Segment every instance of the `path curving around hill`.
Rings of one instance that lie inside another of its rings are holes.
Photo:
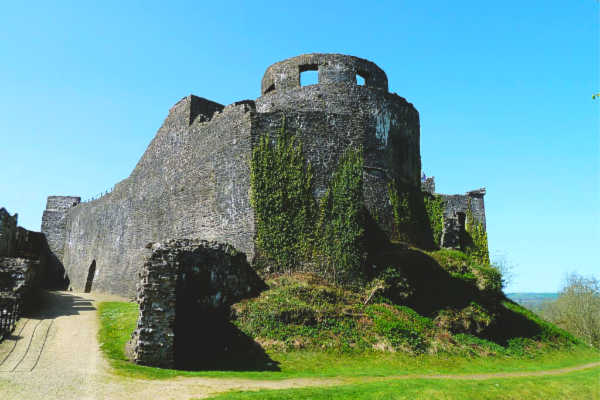
[[[12,336],[0,344],[0,396],[1,400],[34,399],[55,399],[68,400],[107,399],[114,400],[147,399],[175,400],[206,397],[232,390],[284,389],[306,387],[325,386],[393,380],[420,379],[479,380],[506,378],[534,377],[564,374],[600,366],[600,361],[572,367],[542,371],[469,374],[435,374],[431,375],[419,374],[381,377],[320,379],[316,378],[304,378],[277,380],[259,380],[224,378],[181,377],[165,380],[151,380],[128,378],[114,375],[108,363],[103,357],[97,340],[98,324],[96,305],[102,301],[126,301],[114,296],[65,292],[46,292],[44,296],[44,307],[39,313],[22,318]]]

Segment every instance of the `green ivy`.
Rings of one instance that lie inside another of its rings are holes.
[[[489,265],[490,262],[489,257],[487,234],[486,230],[482,223],[476,220],[471,209],[471,200],[469,199],[466,215],[465,230],[467,236],[464,241],[464,249],[466,253],[482,265]]]
[[[357,282],[361,279],[364,254],[364,231],[365,221],[363,193],[363,163],[362,148],[347,150],[341,158],[327,190],[318,207],[313,197],[313,174],[311,166],[304,157],[301,145],[294,135],[286,129],[284,118],[279,134],[272,136],[265,133],[253,150],[251,162],[251,187],[250,200],[255,212],[257,253],[261,262],[269,264],[277,271],[286,272],[312,266],[339,283]]]
[[[393,228],[391,239],[404,242],[409,243],[417,247],[430,249],[434,247],[434,242],[423,193],[418,189],[406,184],[399,183],[393,180],[388,185],[388,194],[393,213]]]
[[[411,242],[412,220],[413,221],[410,203],[410,192],[403,190],[399,190],[398,186],[395,180],[391,180],[388,184],[388,193],[390,204],[391,204],[394,218],[394,230],[392,234],[393,239],[407,242]]]
[[[364,231],[365,221],[363,191],[363,163],[362,148],[357,149],[348,149],[341,158],[327,190],[320,203],[320,215],[317,230],[319,238],[319,247],[325,259],[329,271],[335,282],[358,282],[362,277],[362,271],[364,247]]]
[[[262,257],[275,264],[278,270],[288,271],[298,266],[303,259],[310,253],[312,239],[316,205],[312,195],[313,174],[311,165],[305,161],[302,151],[302,145],[297,140],[295,136],[286,130],[284,118],[279,134],[273,139],[268,135],[263,135],[252,152],[251,167],[251,191],[250,200],[255,212],[257,237],[256,243]]]
[[[438,195],[432,195],[424,192],[424,202],[431,229],[432,229],[433,237],[434,242],[437,247],[440,247],[443,228],[443,219],[444,203],[442,197]]]

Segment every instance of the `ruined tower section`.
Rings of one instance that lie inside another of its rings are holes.
[[[315,186],[315,197],[319,198],[326,190],[328,182],[346,148],[362,146],[365,163],[364,180],[364,196],[366,204],[372,215],[380,216],[380,226],[390,233],[393,221],[388,192],[388,184],[391,180],[419,190],[421,169],[419,116],[416,109],[402,97],[388,92],[388,81],[385,72],[372,62],[357,57],[335,54],[306,54],[273,64],[266,71],[262,80],[262,96],[256,100],[257,115],[253,127],[253,136],[278,129],[284,115],[288,129],[298,132],[306,157],[314,168]],[[318,71],[318,83],[301,87],[301,74],[307,71]]]
[[[46,210],[43,212],[41,230],[45,236],[51,251],[56,257],[58,261],[62,263],[64,255],[64,248],[65,244],[67,215],[69,209],[77,205],[81,202],[81,198],[73,196],[49,196],[47,199]]]

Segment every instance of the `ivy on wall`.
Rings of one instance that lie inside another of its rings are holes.
[[[391,180],[388,184],[388,193],[390,204],[391,204],[394,218],[394,230],[392,235],[394,239],[409,242],[410,240],[410,236],[412,220],[412,214],[410,204],[410,197],[408,191],[400,190],[395,180]]]
[[[364,237],[363,162],[362,149],[348,149],[341,158],[327,190],[318,206],[313,197],[313,174],[311,165],[304,157],[301,144],[286,128],[284,119],[279,133],[273,136],[266,134],[262,136],[251,154],[251,187],[250,200],[255,212],[257,253],[261,263],[266,263],[277,271],[288,272],[302,268],[311,268],[323,273],[338,283],[351,283],[361,279],[364,248]]]
[[[469,199],[466,215],[465,228],[466,238],[463,242],[464,251],[470,256],[482,265],[490,265],[488,245],[487,233],[482,223],[476,220],[471,209],[471,200]]]
[[[388,185],[388,194],[394,217],[394,225],[391,239],[408,243],[421,248],[430,248],[434,247],[431,226],[425,201],[424,194],[419,190],[409,186],[400,184],[392,180]]]
[[[363,263],[365,222],[363,191],[363,170],[364,162],[362,154],[362,147],[357,149],[348,149],[341,158],[334,173],[328,189],[320,202],[320,215],[317,228],[317,233],[320,253],[324,256],[326,266],[334,281],[343,283],[356,282],[362,280],[362,267]]]
[[[286,130],[284,119],[280,132],[273,141],[269,135],[263,135],[252,152],[250,181],[251,185],[250,202],[255,211],[257,236],[256,243],[263,256],[274,263],[285,272],[296,267],[310,253],[315,217],[315,204],[312,194],[313,173],[311,165],[305,161],[302,151],[302,146],[291,133]]]
[[[443,220],[444,204],[443,200],[440,196],[436,195],[432,195],[428,193],[424,193],[424,201],[425,207],[429,221],[430,226],[432,231],[434,243],[435,243],[436,247],[440,247],[443,228]]]

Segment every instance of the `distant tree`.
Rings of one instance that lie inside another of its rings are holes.
[[[515,265],[510,262],[504,254],[496,254],[490,264],[499,270],[502,276],[502,286],[504,290],[513,282],[516,275],[515,269]]]
[[[546,303],[542,309],[542,316],[564,329],[576,335],[592,346],[600,348],[600,281],[595,277],[586,277],[573,273],[566,277],[563,288],[559,294],[558,299],[552,302]]]

